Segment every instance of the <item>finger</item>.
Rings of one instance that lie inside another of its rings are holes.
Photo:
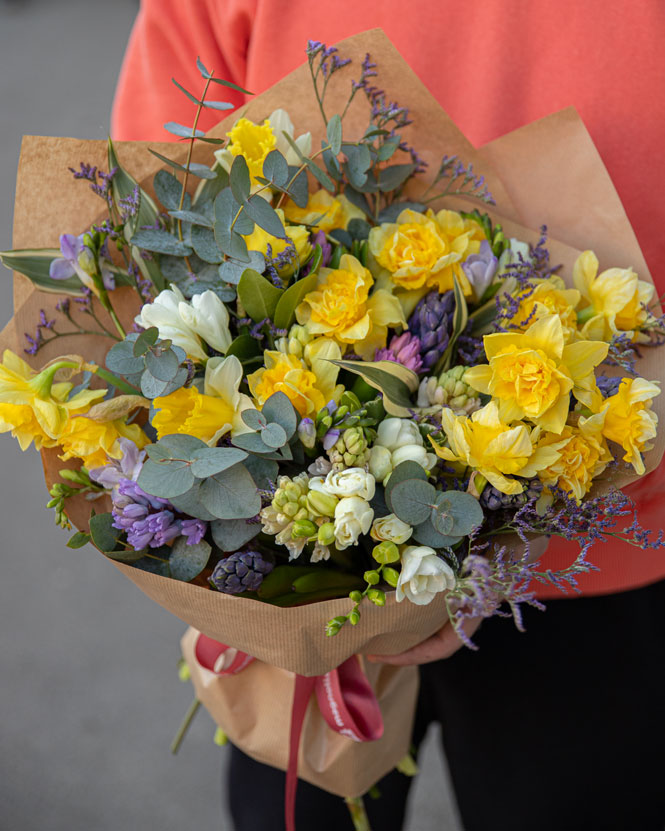
[[[370,662],[379,662],[398,666],[417,665],[447,658],[459,650],[463,644],[454,628],[450,623],[446,623],[443,627],[430,637],[410,649],[396,655],[376,655],[366,656]],[[462,625],[467,636],[471,637],[481,623],[482,618],[466,618]]]

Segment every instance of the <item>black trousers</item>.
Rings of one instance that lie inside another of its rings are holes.
[[[418,745],[431,721],[441,722],[443,743],[465,831],[664,831],[665,819],[665,581],[644,588],[610,596],[550,601],[546,613],[526,609],[526,633],[519,633],[509,620],[494,618],[485,622],[475,637],[480,651],[461,650],[450,659],[423,666],[414,742]],[[234,748],[229,773],[230,806],[236,831],[283,831],[284,773],[255,762]],[[341,831],[352,828],[344,801],[300,781],[297,799],[298,831]],[[365,799],[369,818],[375,831],[400,831],[411,780],[395,771],[379,783],[381,799]]]

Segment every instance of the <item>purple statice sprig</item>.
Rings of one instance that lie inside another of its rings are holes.
[[[638,349],[632,341],[632,333],[628,332],[624,332],[613,336],[609,344],[607,357],[603,363],[609,366],[615,366],[619,368],[628,375],[637,376],[636,363],[637,359],[641,357]]]
[[[39,317],[33,336],[29,332],[24,333],[27,345],[24,349],[24,353],[35,356],[47,343],[62,337],[85,335],[99,335],[112,338],[115,342],[119,340],[116,334],[108,330],[98,318],[92,304],[92,294],[89,289],[83,289],[84,297],[75,298],[76,308],[94,319],[100,329],[89,329],[79,323],[72,315],[71,298],[64,298],[56,304],[55,310],[70,323],[73,328],[65,329],[58,328],[58,317],[48,318],[44,309],[39,309]]]
[[[110,207],[113,200],[111,183],[117,171],[117,167],[112,168],[108,173],[100,170],[95,166],[80,162],[78,171],[74,168],[69,168],[75,179],[80,179],[90,182],[90,186],[94,193],[104,199]]]
[[[442,159],[439,169],[433,181],[423,196],[422,202],[428,203],[451,195],[461,195],[476,198],[486,204],[495,205],[495,201],[486,184],[484,176],[475,173],[472,163],[464,164],[457,155],[450,156],[446,154]],[[444,189],[431,196],[426,195],[441,182],[445,182]]]

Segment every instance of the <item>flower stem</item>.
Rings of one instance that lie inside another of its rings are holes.
[[[178,751],[183,740],[201,704],[199,700],[195,698],[189,708],[170,746],[171,753],[175,755]]]
[[[112,385],[122,392],[131,395],[135,395],[139,393],[138,389],[119,377],[105,369],[94,364],[86,364],[85,368],[93,372],[103,380]]]
[[[355,831],[371,831],[371,827],[367,815],[362,797],[351,798],[348,796],[345,800],[352,820]]]

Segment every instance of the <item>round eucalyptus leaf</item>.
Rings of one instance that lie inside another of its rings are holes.
[[[164,395],[168,385],[168,381],[161,380],[155,377],[151,372],[146,369],[141,378],[141,393],[147,398],[154,399]]]
[[[263,441],[268,447],[276,449],[284,446],[288,441],[286,432],[282,426],[275,422],[270,422],[261,432],[261,437]]]
[[[213,539],[216,545],[224,552],[235,552],[252,539],[261,531],[261,524],[256,522],[249,522],[245,519],[236,519],[234,520],[215,520],[211,526]]]
[[[152,376],[160,381],[167,382],[171,381],[177,375],[179,368],[179,362],[175,353],[169,349],[157,354],[151,350],[148,350],[145,356],[145,366]]]
[[[238,464],[233,467],[203,481],[200,488],[200,495],[202,503],[214,516],[220,519],[244,519],[256,516],[261,509],[261,500],[254,482],[246,468],[242,464]]]
[[[242,450],[234,448],[227,448],[207,447],[196,451],[191,456],[191,470],[195,477],[201,479],[218,474],[247,458],[247,453]]]
[[[171,550],[169,562],[170,573],[172,578],[186,582],[190,581],[197,577],[207,565],[212,549],[209,543],[203,541],[190,545],[183,536],[177,538]]]
[[[266,427],[267,421],[264,415],[260,411],[253,409],[248,409],[241,412],[241,417],[244,423],[252,430],[260,430]]]
[[[402,520],[412,525],[417,525],[428,519],[436,498],[436,492],[433,486],[424,481],[416,479],[407,479],[395,485],[390,492],[390,503],[395,514]]]
[[[449,504],[445,500],[436,504],[432,509],[430,518],[433,526],[440,534],[449,535],[454,527],[454,519],[449,510]]]
[[[441,533],[451,533],[455,535],[464,536],[468,535],[476,528],[481,525],[484,519],[484,513],[478,500],[470,494],[462,491],[447,491],[437,494],[436,511],[451,517],[453,522],[449,531]],[[433,519],[435,526],[440,530]]]
[[[427,521],[415,527],[413,533],[412,539],[421,544],[429,546],[436,550],[447,547],[451,547],[459,542],[463,538],[459,536],[453,536],[443,535],[436,531],[429,519]]]
[[[167,499],[179,496],[188,492],[196,481],[189,462],[177,460],[169,461],[153,461],[149,458],[144,464],[140,472],[137,483],[145,492],[151,495]]]

